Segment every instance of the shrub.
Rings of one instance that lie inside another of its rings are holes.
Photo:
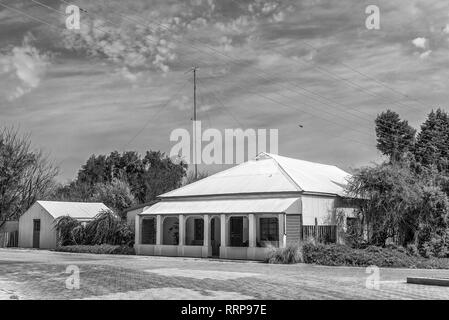
[[[404,249],[400,251],[395,249],[370,246],[365,249],[355,249],[342,245],[328,245],[318,244],[316,245],[308,243],[303,245],[303,257],[305,263],[314,263],[322,265],[337,266],[366,266],[375,265],[379,267],[415,267],[417,262],[413,257],[406,253]]]
[[[419,255],[419,250],[417,246],[414,244],[409,244],[406,249],[408,254],[412,256],[418,257],[420,254]]]
[[[267,256],[264,261],[264,262],[276,264],[287,264],[298,263],[303,262],[302,253],[302,249],[300,244],[290,244],[283,248],[278,248],[272,247]]]
[[[56,251],[64,252],[79,253],[105,254],[112,254],[131,255],[135,254],[134,248],[127,246],[113,245],[104,244],[100,245],[79,245],[61,246],[56,248]]]
[[[88,223],[85,229],[86,237],[84,244],[95,245],[105,244],[118,245],[132,245],[134,241],[134,234],[130,227],[114,213],[108,210],[100,212],[95,218],[95,219]]]
[[[113,212],[109,210],[101,212],[91,221],[85,227],[77,220],[68,216],[64,216],[57,219],[55,227],[58,233],[58,246],[81,245],[99,245],[104,244],[130,246],[134,245],[134,233],[128,224]]]
[[[56,219],[55,224],[55,228],[57,232],[58,236],[58,245],[64,246],[67,245],[73,245],[82,244],[84,240],[85,235],[84,233],[84,229],[81,223],[77,220],[69,216],[63,216]]]

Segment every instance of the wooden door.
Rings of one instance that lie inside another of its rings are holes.
[[[33,248],[40,248],[40,235],[41,223],[40,219],[34,219],[33,222]]]

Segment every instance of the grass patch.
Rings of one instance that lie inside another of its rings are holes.
[[[116,245],[103,244],[101,245],[79,245],[61,246],[57,248],[56,247],[56,251],[64,252],[79,253],[104,254],[110,254],[131,255],[135,255],[135,251],[133,247]]]

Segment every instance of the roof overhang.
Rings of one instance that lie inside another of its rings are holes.
[[[226,199],[194,200],[172,201],[162,201],[155,204],[143,212],[138,215],[172,214],[215,214],[238,213],[285,213],[296,201],[300,201],[300,197],[294,197],[292,198],[274,198],[252,199]]]

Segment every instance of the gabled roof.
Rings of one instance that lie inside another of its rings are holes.
[[[68,215],[69,216],[76,219],[91,219],[95,217],[99,212],[106,210],[110,210],[107,206],[102,203],[71,202],[55,201],[36,201],[41,206],[51,215],[56,219],[57,218]]]
[[[345,195],[344,188],[348,179],[351,175],[335,166],[322,164],[285,157],[267,153],[261,153],[254,159],[218,173],[170,192],[160,195],[161,198],[195,196],[258,193],[287,192],[306,192],[341,195]]]

